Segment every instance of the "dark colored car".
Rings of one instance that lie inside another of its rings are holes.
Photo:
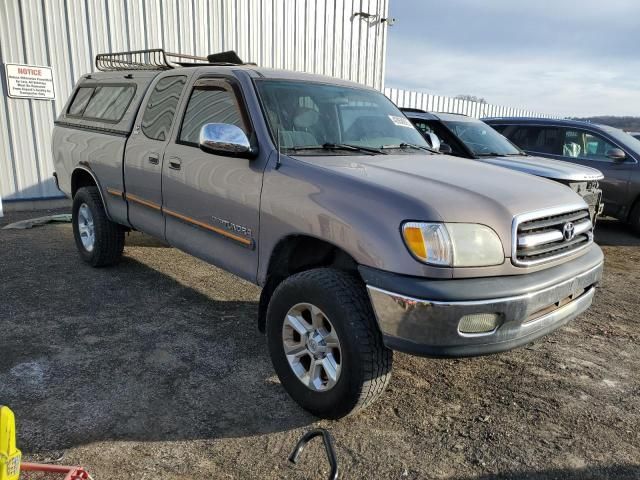
[[[608,126],[573,120],[527,118],[493,118],[484,120],[529,154],[567,161],[596,168],[604,173],[604,179],[600,182],[603,193],[604,207],[604,214],[628,222],[639,235],[640,232],[640,140],[621,130]]]
[[[635,138],[640,140],[640,132],[628,132],[631,136]]]
[[[475,159],[482,162],[546,178],[566,185],[581,195],[588,205],[593,223],[602,209],[602,194],[598,183],[603,177],[602,173],[595,169],[566,162],[528,155],[489,125],[477,119],[460,114],[428,112],[416,109],[404,108],[402,111],[431,144],[432,148],[451,155],[464,158]]]

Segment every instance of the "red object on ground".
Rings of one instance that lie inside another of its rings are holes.
[[[91,478],[89,474],[82,467],[74,466],[64,466],[48,464],[22,463],[20,467],[21,471],[32,471],[67,474],[66,475],[63,480],[90,480]]]

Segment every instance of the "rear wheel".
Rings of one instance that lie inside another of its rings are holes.
[[[75,240],[80,255],[84,261],[95,267],[101,267],[115,264],[120,260],[124,247],[124,228],[108,219],[97,187],[83,187],[78,190],[73,200],[72,221]]]
[[[317,417],[336,419],[365,408],[382,395],[389,381],[392,362],[392,352],[385,347],[363,284],[357,277],[348,273],[328,268],[321,268],[295,274],[279,285],[272,296],[267,313],[267,335],[272,362],[283,386],[294,400]]]

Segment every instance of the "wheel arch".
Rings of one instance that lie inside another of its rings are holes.
[[[73,199],[80,188],[93,186],[97,187],[104,209],[108,219],[111,220],[111,217],[109,213],[107,204],[104,197],[102,189],[98,180],[94,173],[89,168],[82,166],[77,166],[73,171],[71,177],[71,198]]]
[[[271,296],[279,284],[290,275],[314,268],[325,267],[332,267],[340,270],[349,271],[357,273],[357,262],[348,252],[332,243],[312,236],[300,234],[293,234],[280,239],[272,251],[270,256],[262,291],[260,296],[258,316],[258,327],[261,332],[265,331],[267,309]]]

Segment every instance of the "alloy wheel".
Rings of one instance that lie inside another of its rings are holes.
[[[300,381],[311,390],[320,392],[329,390],[335,386],[340,376],[342,363],[342,353],[339,339],[336,331],[329,319],[318,307],[308,303],[299,303],[291,308],[286,315],[282,329],[282,338],[285,355],[292,370]]]

